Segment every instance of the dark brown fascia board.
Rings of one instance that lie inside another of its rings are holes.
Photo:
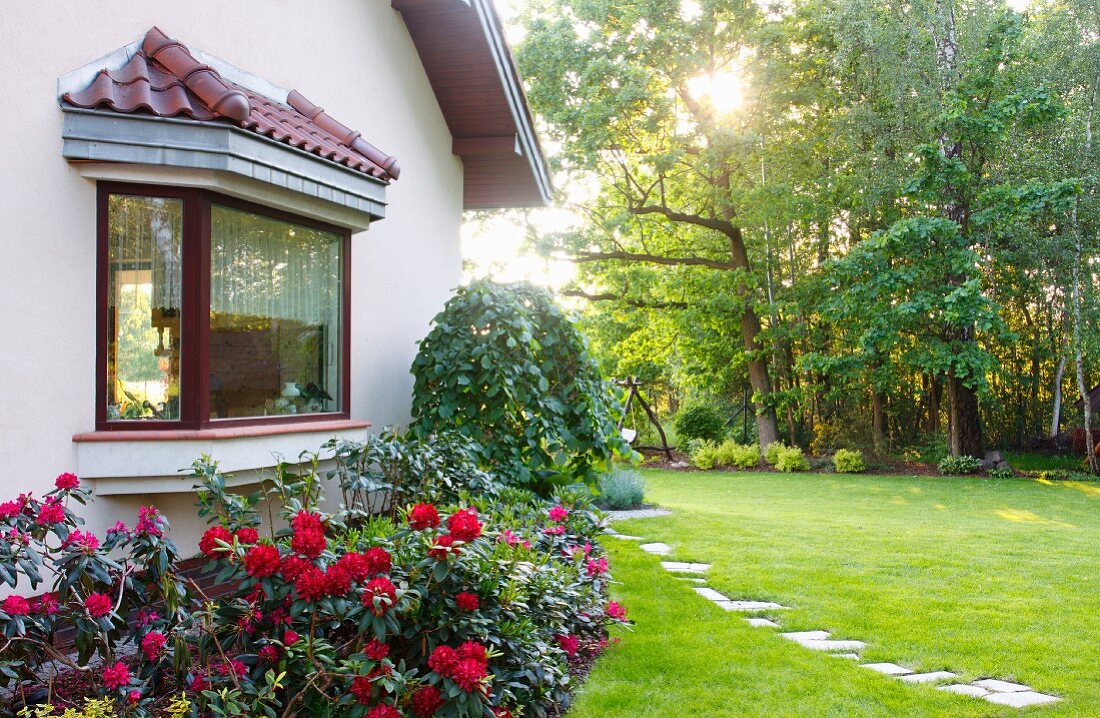
[[[417,10],[464,5],[477,14],[490,53],[511,111],[516,131],[515,139],[521,156],[527,159],[543,205],[550,204],[553,191],[552,183],[515,61],[505,39],[501,20],[491,0],[391,0],[391,7],[402,12],[407,24],[415,23]]]

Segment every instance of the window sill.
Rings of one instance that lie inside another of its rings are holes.
[[[74,435],[71,440],[75,443],[124,441],[128,442],[161,441],[220,440],[254,437],[334,431],[338,432],[369,428],[372,423],[365,421],[338,419],[331,420],[240,426],[217,427],[195,430],[188,429],[132,430],[115,430],[88,432]]]
[[[275,466],[280,456],[294,464],[302,452],[317,452],[325,442],[333,437],[361,441],[367,437],[370,422],[340,419],[331,420],[244,426],[231,426],[194,430],[128,430],[88,432],[73,436],[77,459],[77,470],[82,479],[93,480],[97,495],[157,494],[191,492],[194,480],[189,477],[191,463],[205,453],[217,460],[221,471],[230,475],[229,486],[255,484],[262,470]]]

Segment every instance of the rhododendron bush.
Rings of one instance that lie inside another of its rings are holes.
[[[79,485],[60,487],[40,501],[27,496],[0,506],[0,579],[22,591],[45,563],[57,573],[52,592],[32,597],[16,592],[0,604],[5,646],[0,655],[0,680],[27,681],[39,658],[58,629],[74,627],[79,655],[69,660],[71,670],[85,673],[93,694],[113,699],[119,715],[157,716],[171,698],[186,694],[194,716],[337,716],[391,718],[540,716],[569,702],[568,659],[584,647],[599,645],[609,624],[628,622],[623,607],[607,600],[608,563],[597,540],[601,522],[582,497],[562,491],[550,504],[525,491],[505,490],[499,497],[454,486],[411,502],[391,485],[409,482],[394,471],[385,497],[372,496],[370,446],[341,444],[331,478],[339,484],[340,505],[327,506],[316,459],[296,468],[280,465],[256,493],[245,497],[229,492],[215,462],[205,458],[195,463],[201,513],[210,524],[196,548],[208,563],[211,581],[185,583],[173,573],[177,549],[162,536],[167,524],[154,509],[144,509],[134,528],[118,526],[102,538],[81,532],[68,504],[88,498]],[[83,670],[96,652],[102,658],[93,672]]]

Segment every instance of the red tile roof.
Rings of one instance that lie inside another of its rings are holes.
[[[295,90],[291,91],[285,104],[224,79],[216,70],[196,60],[185,45],[167,37],[156,27],[148,31],[140,49],[124,66],[115,70],[102,69],[88,88],[64,94],[61,100],[76,107],[109,110],[122,113],[143,113],[163,117],[187,117],[197,121],[226,122],[384,180],[396,179],[400,173],[397,161],[366,142],[359,134],[333,119]]]

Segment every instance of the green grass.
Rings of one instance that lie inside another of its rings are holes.
[[[1060,456],[1036,453],[1006,453],[1005,458],[1017,471],[1058,470],[1082,471],[1086,468],[1083,456]]]
[[[952,670],[968,681],[982,676],[1018,680],[1066,699],[1059,704],[1020,711],[897,681],[858,667],[854,662],[809,651],[778,637],[772,629],[749,627],[738,614],[726,614],[659,567],[659,558],[643,554],[634,543],[609,539],[619,597],[639,624],[598,662],[568,718],[710,717],[714,718],[864,716],[894,717],[1100,716],[1100,681],[1095,680],[1100,632],[1100,485],[1065,482],[1049,483],[1020,479],[646,472],[649,499],[676,511],[673,516],[620,523],[619,530],[672,544],[673,559],[712,563],[708,584],[731,598],[771,599],[796,608],[772,614],[786,630],[827,629],[837,638],[867,640],[864,661],[893,661],[921,671]]]

